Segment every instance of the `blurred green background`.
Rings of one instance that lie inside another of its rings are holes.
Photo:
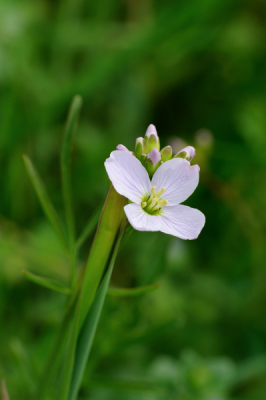
[[[206,225],[197,241],[184,241],[159,233],[133,232],[120,251],[113,277],[113,285],[125,287],[159,283],[160,289],[139,297],[108,297],[80,394],[79,400],[262,400],[266,398],[266,286],[265,250],[266,94],[266,6],[264,0],[243,1],[237,0],[121,0],[115,1],[61,0],[0,0],[0,141],[1,185],[0,208],[0,376],[5,378],[12,399],[29,399],[41,372],[61,318],[66,298],[26,281],[20,272],[25,269],[67,279],[69,266],[60,246],[43,214],[25,171],[21,155],[28,153],[45,181],[58,212],[63,216],[59,161],[63,127],[71,100],[78,92],[84,101],[76,143],[73,166],[73,192],[79,233],[103,201],[108,191],[108,182],[103,163],[117,144],[122,143],[132,150],[136,136],[143,136],[148,125],[155,123],[163,146],[171,143],[177,150],[184,142],[197,148],[196,162],[202,167],[199,187],[186,203],[203,211],[206,216]],[[82,248],[80,264],[86,259],[92,235]]]

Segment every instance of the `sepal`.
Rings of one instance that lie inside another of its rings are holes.
[[[164,147],[161,151],[161,158],[163,162],[168,161],[171,159],[172,159],[172,148],[171,146],[168,146]]]

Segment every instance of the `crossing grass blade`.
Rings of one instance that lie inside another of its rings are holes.
[[[56,211],[51,201],[45,186],[32,162],[27,155],[23,155],[23,157],[27,172],[32,183],[36,193],[42,206],[44,212],[54,230],[61,242],[63,246],[67,253],[69,253],[68,245],[67,240],[60,221]]]
[[[90,219],[82,232],[76,242],[76,248],[77,250],[82,246],[85,241],[95,228],[101,214],[101,208],[97,209]]]
[[[70,238],[70,240],[74,240],[75,232],[75,226],[74,217],[72,196],[71,185],[71,164],[73,144],[78,125],[78,119],[80,111],[82,105],[82,101],[81,97],[77,95],[73,100],[70,107],[66,124],[64,132],[64,137],[62,146],[61,159],[61,173],[63,194],[67,224]]]
[[[75,221],[71,185],[71,168],[72,152],[74,140],[78,125],[78,119],[80,111],[82,104],[82,98],[78,95],[74,97],[70,107],[66,124],[64,132],[64,137],[62,146],[61,157],[61,173],[63,197],[65,206],[65,210],[68,234],[68,240],[70,252],[71,268],[70,283],[72,288],[74,287],[76,276],[76,262],[77,254],[76,256],[75,233]]]
[[[109,287],[108,291],[108,295],[122,297],[132,296],[136,296],[144,294],[157,289],[159,288],[159,285],[155,284],[150,284],[152,285],[147,285],[134,288],[125,288]]]
[[[26,270],[23,270],[22,273],[26,278],[35,283],[39,285],[52,290],[55,291],[66,294],[70,294],[72,290],[61,283],[51,278],[38,275]]]

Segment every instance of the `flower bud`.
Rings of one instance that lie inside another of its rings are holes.
[[[146,160],[144,165],[150,177],[151,179],[155,171],[155,166],[152,161],[151,159],[148,159]]]
[[[194,157],[195,155],[195,148],[191,146],[188,146],[178,152],[173,158],[181,158],[185,159],[190,162]]]
[[[160,153],[161,153],[161,158],[163,162],[167,161],[171,159],[172,159],[172,148],[171,146],[167,146],[163,148]]]
[[[156,129],[154,125],[152,124],[150,124],[147,129],[145,135],[145,137],[149,138],[152,134],[158,138],[157,130]]]
[[[135,154],[138,159],[140,159],[142,154],[145,153],[147,153],[147,147],[145,139],[141,137],[140,137],[136,139],[135,144]]]
[[[148,138],[146,135],[147,144],[148,148],[148,152],[152,151],[155,147],[159,152],[160,148],[160,142],[158,136],[156,136],[153,134],[151,134]]]
[[[145,166],[145,163],[147,159],[147,154],[145,153],[143,153],[140,158],[141,163]]]
[[[157,148],[153,148],[155,149],[152,149],[150,153],[148,155],[148,160],[151,160],[154,166],[156,166],[161,160],[161,155],[158,149]]]

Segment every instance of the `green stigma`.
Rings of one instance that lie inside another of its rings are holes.
[[[160,199],[160,196],[164,193],[165,189],[165,187],[161,187],[163,188],[157,192],[156,191],[156,186],[151,187],[151,193],[149,197],[145,198],[145,200],[141,202],[141,206],[145,212],[146,212],[151,215],[156,215],[160,214],[162,208],[167,204],[168,204],[168,201],[164,199]]]

